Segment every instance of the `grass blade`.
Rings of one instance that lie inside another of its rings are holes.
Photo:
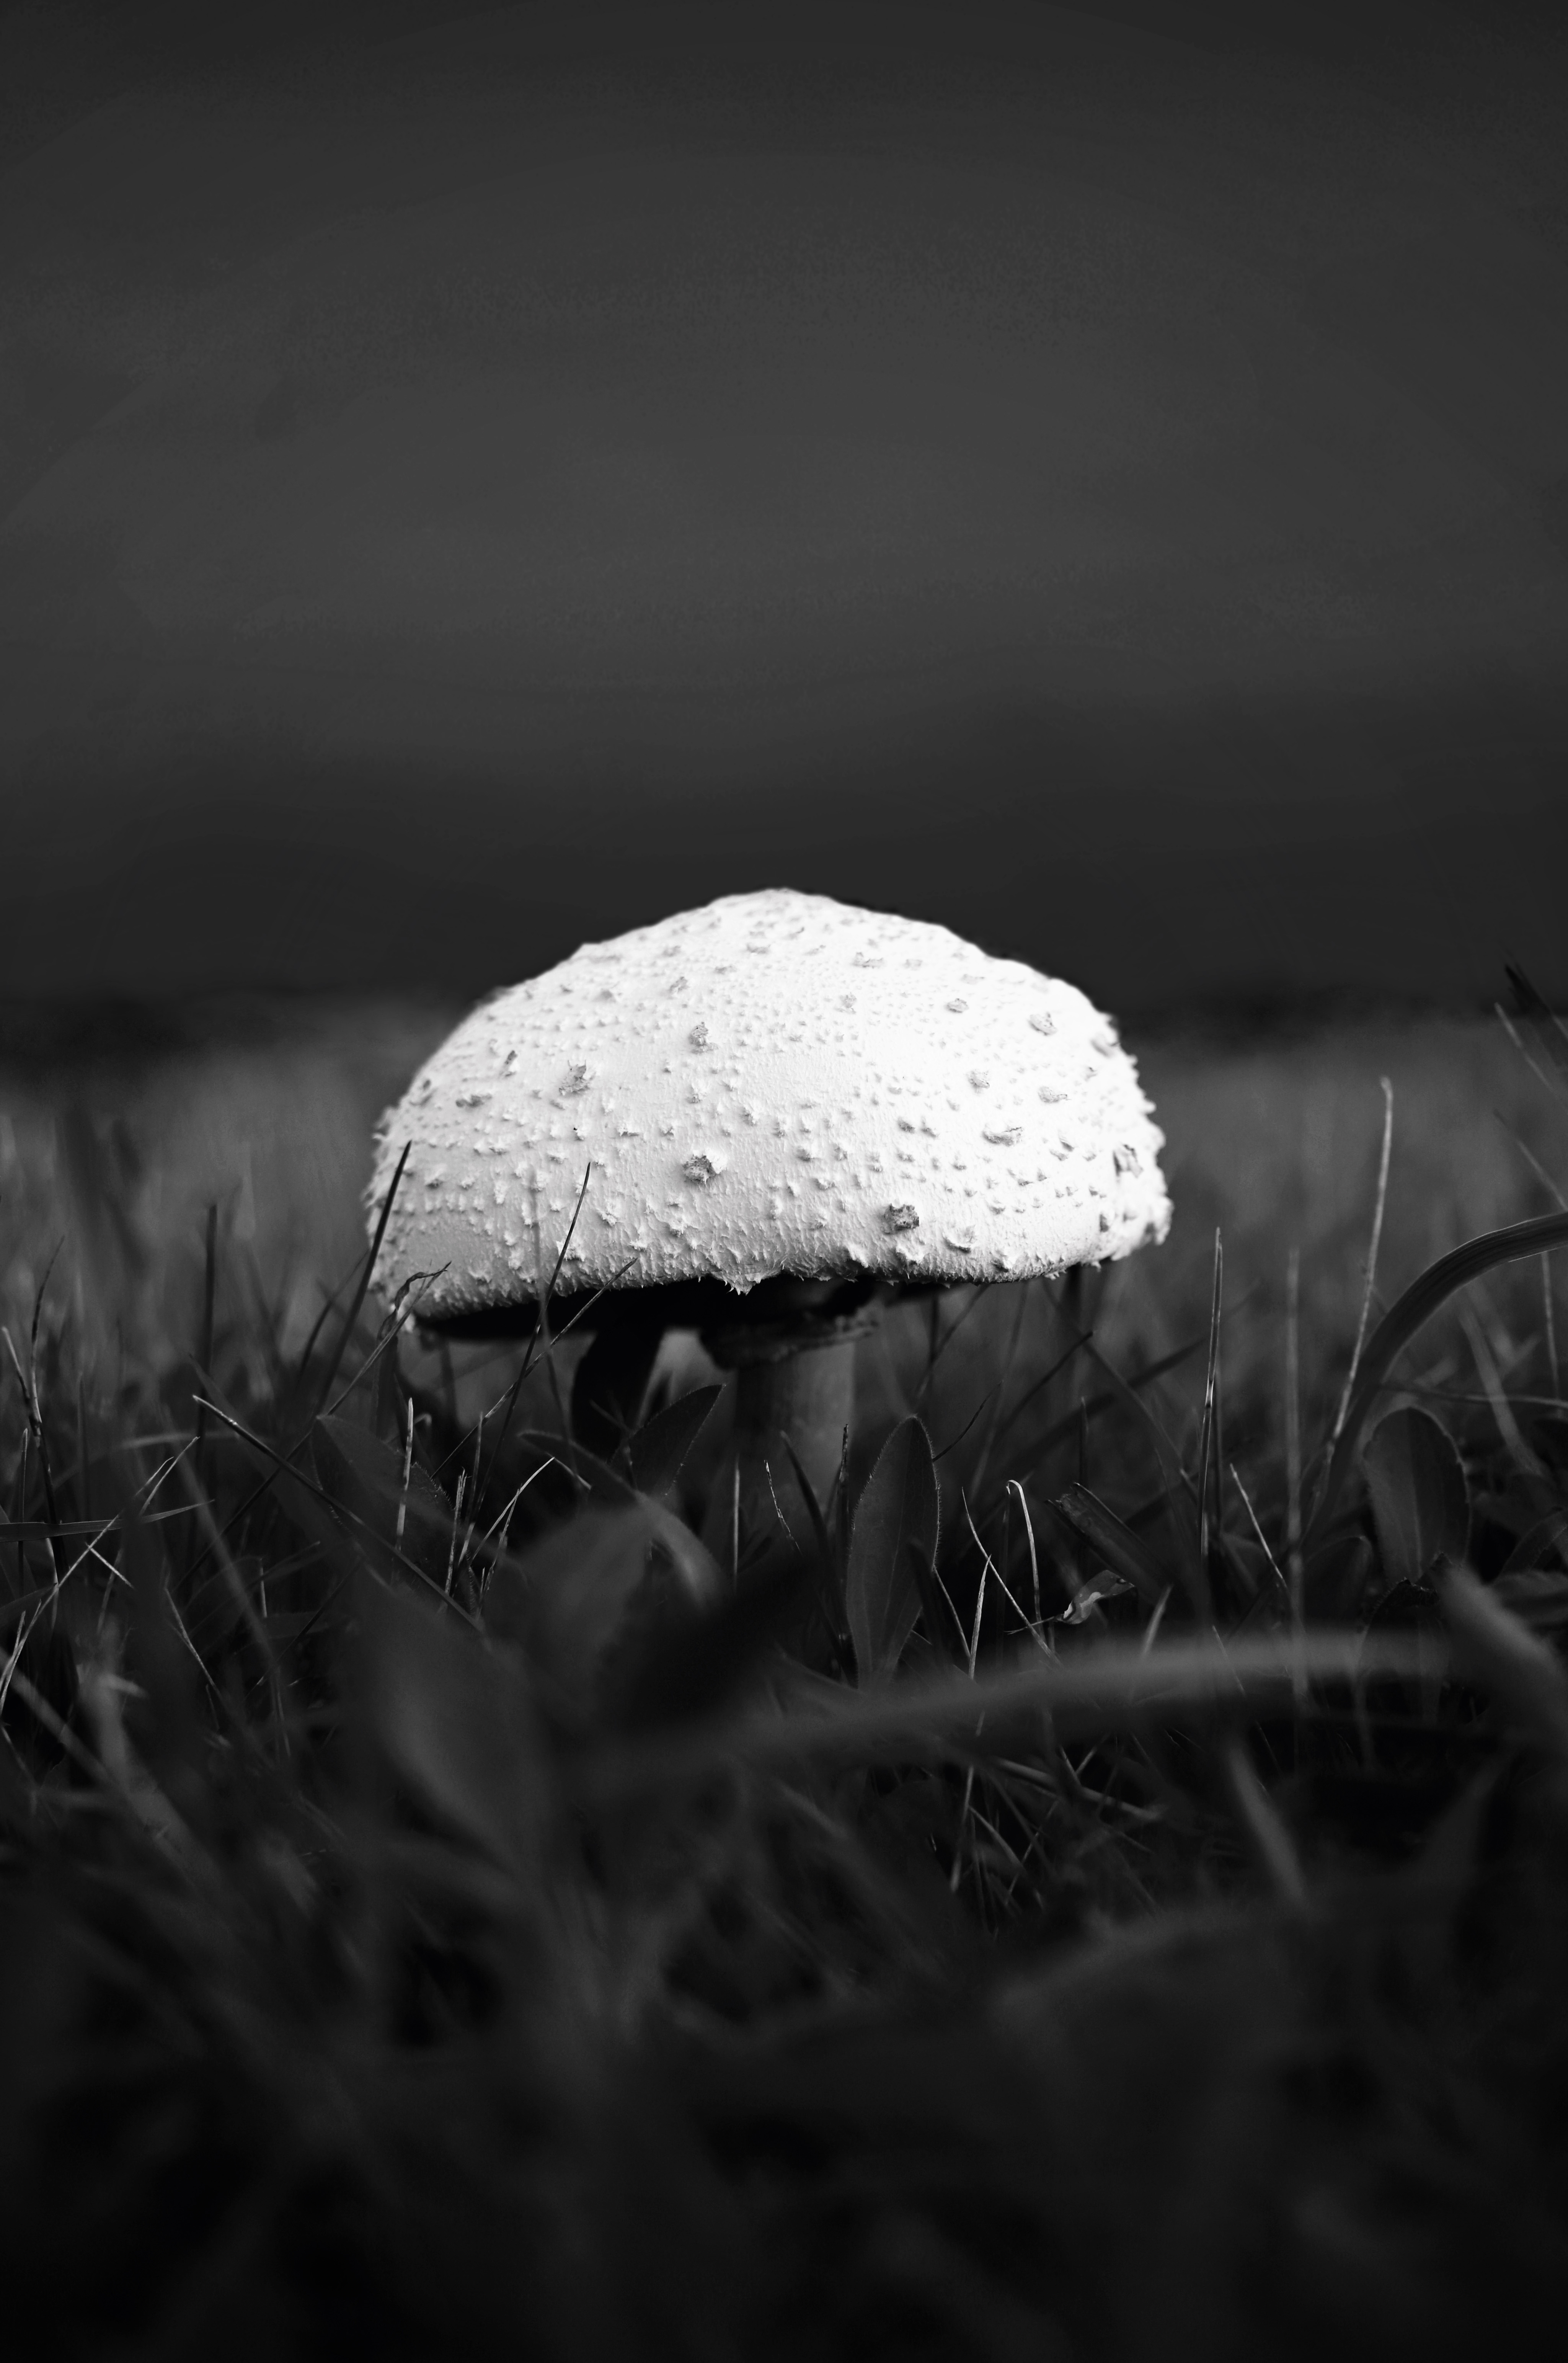
[[[875,1463],[853,1517],[845,1580],[845,1610],[861,1683],[875,1681],[894,1670],[922,1606],[918,1568],[933,1564],[938,1540],[938,1494],[930,1440],[920,1419],[911,1414],[892,1432]]]
[[[1457,1565],[1467,1557],[1470,1539],[1471,1512],[1467,1482],[1459,1452],[1441,1423],[1419,1407],[1407,1406],[1388,1414],[1373,1430],[1363,1458],[1384,1574],[1389,1582],[1421,1583],[1437,1559]]]
[[[723,1389],[716,1383],[694,1390],[655,1414],[625,1443],[625,1460],[633,1482],[638,1491],[661,1499],[675,1482]]]
[[[1385,1102],[1383,1134],[1372,1231],[1364,1275],[1363,1298],[1353,1351],[1330,1440],[1331,1453],[1343,1430],[1349,1414],[1375,1289],[1375,1276],[1386,1210],[1392,1141],[1393,1099],[1391,1081],[1386,1076],[1380,1080]]]
[[[1568,1768],[1568,1681],[1555,1653],[1466,1569],[1445,1570],[1437,1581],[1440,1600],[1452,1636],[1455,1669],[1487,1692],[1515,1732]]]
[[[371,1281],[401,1180],[413,1145],[405,1141],[383,1200],[370,1246],[364,1260],[358,1284],[318,1392],[317,1407],[322,1409],[328,1403],[337,1377]]]
[[[945,1674],[854,1692],[825,1682],[798,1695],[792,1713],[770,1707],[682,1749],[612,1751],[583,1771],[587,1787],[604,1795],[633,1794],[660,1778],[684,1778],[720,1758],[763,1768],[1016,1753],[1030,1733],[1092,1736],[1145,1725],[1168,1726],[1268,1714],[1294,1697],[1297,1682],[1344,1685],[1374,1680],[1411,1682],[1432,1676],[1431,1647],[1406,1634],[1369,1635],[1341,1629],[1279,1640],[1264,1638],[1220,1647],[1209,1638],[1143,1650],[1139,1645],[1100,1644],[1066,1660],[1039,1657],[998,1672]]]
[[[1477,1236],[1439,1259],[1398,1299],[1374,1333],[1362,1358],[1357,1382],[1326,1468],[1309,1527],[1314,1535],[1321,1535],[1333,1513],[1353,1462],[1361,1436],[1395,1361],[1430,1317],[1459,1290],[1490,1270],[1568,1245],[1568,1215],[1551,1214]]]
[[[1131,1528],[1085,1485],[1074,1483],[1052,1504],[1117,1573],[1132,1583],[1147,1604],[1154,1607],[1169,1588],[1171,1581],[1156,1557]]]

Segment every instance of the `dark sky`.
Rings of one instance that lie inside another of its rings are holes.
[[[1362,985],[1473,996],[1509,954],[1568,983],[1568,32],[1507,6],[1120,5],[549,6],[75,6],[50,0],[0,17],[0,991],[151,990],[228,982],[503,982],[600,935],[738,886],[794,882],[942,919],[1134,1008],[1213,991]]]

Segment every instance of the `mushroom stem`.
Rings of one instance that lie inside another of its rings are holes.
[[[715,1360],[737,1373],[733,1458],[705,1525],[705,1537],[723,1567],[737,1566],[750,1546],[752,1565],[767,1569],[790,1547],[789,1537],[810,1548],[811,1523],[790,1458],[791,1448],[822,1512],[826,1513],[854,1414],[856,1343],[877,1318],[878,1305],[867,1301],[835,1316],[808,1301],[771,1322],[721,1326],[703,1333]],[[826,1297],[827,1290],[813,1285],[811,1295]]]

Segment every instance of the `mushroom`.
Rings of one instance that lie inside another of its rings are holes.
[[[766,1528],[787,1482],[786,1437],[820,1503],[831,1490],[852,1412],[855,1342],[889,1296],[905,1289],[1019,1280],[1121,1258],[1167,1232],[1171,1213],[1157,1159],[1164,1140],[1113,1026],[1075,987],[977,949],[944,927],[784,889],[734,895],[594,945],[476,1008],[427,1062],[381,1125],[370,1200],[379,1208],[406,1144],[407,1163],[383,1237],[381,1286],[437,1270],[420,1320],[468,1334],[531,1328],[548,1274],[568,1302],[598,1291],[653,1342],[667,1326],[696,1327],[717,1362],[736,1371],[736,1509],[745,1533]]]

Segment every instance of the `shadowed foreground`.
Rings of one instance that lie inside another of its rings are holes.
[[[1541,1210],[1375,1306],[1350,1387],[1345,1334],[1301,1324],[1301,1426],[1278,1412],[1279,1337],[1246,1304],[1154,1352],[1164,1267],[955,1296],[889,1335],[838,1486],[780,1562],[755,1535],[722,1567],[698,1539],[727,1473],[728,1400],[677,1340],[621,1435],[592,1423],[577,1341],[454,1359],[378,1304],[363,1256],[315,1322],[251,1278],[236,1200],[203,1226],[189,1299],[127,1175],[135,1137],[79,1100],[49,1132],[67,1250],[42,1289],[15,1245],[0,1417],[0,2258],[9,2309],[64,2356],[436,2356],[1111,2357],[1444,2354],[1525,2339],[1567,2269],[1568,1428],[1548,1270],[1568,1217]],[[1450,1144],[1454,1204],[1488,1170],[1484,1108]],[[1541,1014],[1518,1021],[1549,1085],[1568,1059]],[[1285,1091],[1287,1059],[1255,1070],[1256,1093]],[[30,1153],[14,1115],[12,1185]]]

